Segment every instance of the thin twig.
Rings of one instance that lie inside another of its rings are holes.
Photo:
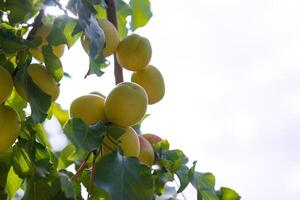
[[[91,168],[90,177],[88,189],[88,200],[90,200],[92,192],[94,179],[94,172],[96,171],[94,171],[96,159],[98,155],[97,151],[93,151],[93,155],[94,155]]]
[[[91,152],[89,152],[89,153],[80,166],[76,172],[76,174],[71,177],[72,182],[73,181],[81,174],[85,167],[87,163],[87,161],[89,158],[91,154]]]

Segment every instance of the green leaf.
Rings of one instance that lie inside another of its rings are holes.
[[[34,124],[33,126],[32,124],[32,128],[36,131],[36,135],[38,140],[42,145],[47,147],[48,149],[52,149],[52,147],[49,141],[48,136],[48,135],[45,130],[43,126],[44,125],[38,124]]]
[[[23,180],[17,176],[18,175],[14,172],[13,168],[10,168],[10,170],[8,174],[6,187],[5,187],[10,199],[14,199],[14,197],[18,189],[22,186]]]
[[[43,46],[42,49],[43,54],[45,62],[46,67],[48,70],[52,75],[57,82],[59,82],[62,78],[64,74],[62,64],[60,60],[53,52],[53,50],[51,46],[49,45],[45,46]]]
[[[110,136],[114,139],[116,140],[122,136],[125,132],[125,129],[112,125],[113,126],[106,126],[106,134]]]
[[[152,200],[154,195],[153,192],[153,181],[151,175],[151,169],[146,166],[142,164],[134,157],[125,157],[120,154],[118,150],[108,155],[103,157],[100,161],[96,163],[95,168],[95,183],[97,187],[101,188],[110,194],[111,200],[148,200]]]
[[[89,75],[94,74],[100,77],[101,76],[105,73],[100,69],[102,69],[108,66],[109,64],[109,62],[102,56],[100,56],[94,59],[90,57],[89,68],[88,72],[87,73],[85,76],[86,77]]]
[[[189,183],[189,168],[187,166],[183,165],[177,172],[176,170],[176,174],[178,177],[180,182],[180,186],[177,192],[178,193],[183,192],[183,191],[187,186]]]
[[[12,74],[14,70],[14,64],[10,61],[12,60],[11,58],[7,58],[5,54],[4,53],[0,51],[0,60],[1,66],[5,68],[6,70]]]
[[[131,30],[133,31],[140,27],[142,27],[147,24],[150,19],[152,16],[152,14],[150,6],[150,0],[130,0],[129,4],[132,10],[132,17],[130,27],[131,25]]]
[[[22,200],[50,200],[51,198],[51,188],[49,184],[47,179],[33,180],[35,179],[29,179],[28,183],[26,185],[25,192],[24,196]]]
[[[62,108],[58,103],[54,103],[53,106],[53,114],[57,119],[62,127],[63,125],[64,127],[64,124],[68,121],[69,117],[69,114],[67,110],[62,109]]]
[[[81,119],[77,118],[71,118],[66,124],[63,129],[65,134],[67,137],[72,143],[76,148],[79,153],[83,156],[86,154],[99,148],[103,138],[105,134],[105,127],[103,123],[99,122],[93,125],[89,126],[86,125]]]
[[[20,23],[24,23],[32,17],[34,16],[37,11],[41,9],[43,2],[44,1],[40,1],[34,0],[36,1],[24,0],[23,1],[17,0],[9,0],[5,2],[6,8],[6,9],[10,11],[10,13],[8,16],[9,22],[13,24]]]
[[[34,123],[40,123],[44,121],[47,117],[48,114],[47,113],[51,105],[51,97],[45,93],[41,91],[41,89],[33,83],[33,82],[29,76],[26,77],[28,77],[27,82],[27,89],[29,96],[29,101],[31,109],[31,118]]]
[[[15,109],[18,113],[21,119],[21,121],[24,121],[26,116],[24,111],[24,107],[25,109],[27,105],[27,102],[21,98],[17,92],[16,92],[15,88],[14,88],[9,98],[7,99],[6,104],[9,105]]]
[[[77,20],[66,15],[62,15],[57,17],[56,17],[53,23],[53,25],[51,31],[48,36],[47,39],[50,45],[54,46],[62,44],[66,44],[70,49],[80,36],[80,34],[76,34],[74,35],[72,34],[75,27],[77,23]]]
[[[67,175],[63,173],[59,173],[59,177],[61,185],[61,188],[64,193],[66,198],[74,198],[75,196],[75,192],[71,181]]]
[[[241,198],[237,192],[230,188],[225,187],[221,187],[220,191],[218,193],[219,198],[220,196],[220,200],[240,200]]]
[[[196,162],[194,162],[192,167],[189,172],[189,178],[191,183],[197,191],[197,194],[198,200],[219,200],[219,199],[214,188],[215,186],[215,178],[213,174],[211,173],[202,173],[195,171]]]
[[[13,168],[15,172],[19,177],[24,179],[24,178],[32,175],[33,174],[33,170],[31,161],[29,156],[26,150],[19,145],[14,145],[13,148]]]
[[[177,170],[181,169],[183,165],[185,165],[188,161],[188,159],[181,150],[168,150],[160,152],[158,162],[168,170],[173,173],[176,173],[177,171]]]
[[[118,25],[118,31],[121,39],[125,38],[126,37],[128,33],[127,23],[127,17],[131,15],[132,15],[132,11],[129,5],[122,0],[118,0],[114,2],[116,2],[116,5],[117,13],[116,13]]]
[[[59,153],[58,160],[58,167],[57,165],[58,170],[67,168],[69,165],[73,164],[74,160],[75,159],[71,159],[70,156],[75,152],[75,148],[74,145],[70,144],[68,145]]]

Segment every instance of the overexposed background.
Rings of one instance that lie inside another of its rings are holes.
[[[151,42],[153,50],[152,64],[161,70],[166,82],[166,94],[164,100],[148,108],[148,113],[152,115],[144,121],[143,128],[144,132],[151,132],[169,140],[172,148],[182,149],[191,160],[198,160],[197,170],[204,172],[212,172],[216,177],[217,186],[227,186],[236,189],[244,200],[300,200],[300,57],[300,0],[152,0],[153,17],[147,26],[136,32],[147,37]],[[88,58],[81,48],[80,41],[61,58],[65,69],[74,79],[64,79],[61,84],[61,94],[58,100],[65,108],[69,107],[71,101],[75,98],[93,91],[98,91],[106,95],[114,86],[113,67],[108,67],[102,77],[90,76],[86,79],[82,79],[88,68]],[[51,135],[52,141],[57,144],[56,149],[62,148],[66,141],[61,135]],[[191,188],[184,193],[188,200],[193,200],[197,197]],[[130,81],[130,72],[125,71],[125,80]]]

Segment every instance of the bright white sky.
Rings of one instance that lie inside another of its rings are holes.
[[[300,46],[300,0],[171,0],[152,0],[153,17],[148,25],[137,32],[150,39],[153,49],[153,57],[151,63],[160,69],[164,76],[166,84],[166,95],[162,102],[150,107],[147,111],[152,115],[144,123],[144,132],[151,132],[168,139],[172,147],[182,149],[191,160],[198,160],[198,170],[214,172],[218,186],[228,186],[237,190],[245,200],[300,200],[300,194]],[[106,74],[100,78],[91,76],[84,80],[82,78],[88,67],[87,55],[79,48],[80,42],[63,56],[64,69],[72,75],[73,79],[63,81],[61,88],[62,92],[58,100],[66,109],[74,98],[96,90],[106,94],[113,88],[112,66],[105,70]],[[197,199],[189,189],[185,194],[189,200]],[[130,72],[125,72],[126,81],[130,80]],[[61,137],[53,136],[54,141],[62,141]]]

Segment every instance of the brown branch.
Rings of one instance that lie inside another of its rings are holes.
[[[116,8],[114,0],[105,0],[105,2],[107,5],[106,11],[107,13],[107,17],[108,19],[116,28],[118,31],[118,27],[116,13]],[[114,56],[114,69],[115,83],[117,84],[124,81],[123,76],[123,71],[120,65],[117,60],[116,55],[115,53]]]

